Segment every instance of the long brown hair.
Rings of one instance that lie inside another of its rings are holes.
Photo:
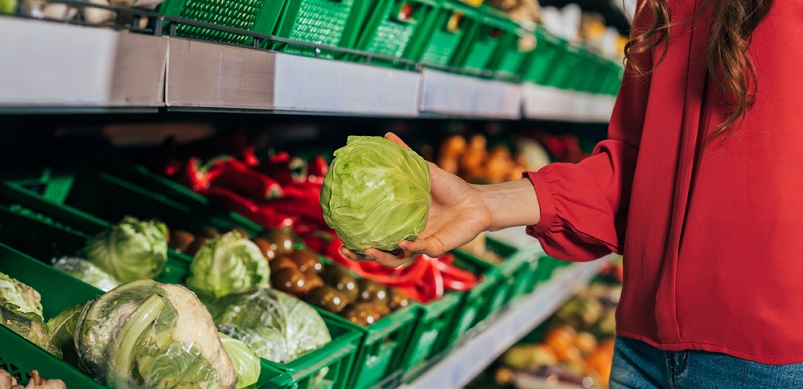
[[[712,2],[715,8],[706,50],[706,59],[709,75],[722,87],[728,102],[728,115],[709,136],[714,137],[722,133],[730,126],[743,118],[746,112],[755,103],[756,81],[756,70],[753,62],[748,53],[751,34],[768,14],[774,0],[703,0],[703,8]],[[632,63],[637,74],[648,74],[653,69],[642,69],[633,57],[663,44],[663,54],[655,63],[653,68],[659,64],[666,54],[671,20],[671,12],[666,0],[643,0],[636,11],[638,15],[643,12],[652,12],[653,22],[646,30],[638,31],[634,30],[630,39],[625,48],[625,55],[628,61]]]

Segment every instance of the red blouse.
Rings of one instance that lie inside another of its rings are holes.
[[[771,12],[754,33],[749,51],[755,63],[758,76],[757,100],[737,132],[727,141],[704,142],[705,135],[720,122],[724,114],[720,88],[707,74],[704,55],[711,13],[711,1],[699,18],[692,18],[705,0],[670,0],[673,22],[667,55],[650,77],[638,78],[627,71],[610,123],[608,139],[598,144],[592,156],[576,165],[556,163],[530,174],[541,208],[541,221],[527,231],[539,239],[550,256],[577,261],[596,259],[612,251],[624,254],[624,288],[617,314],[617,334],[642,341],[665,350],[677,351],[688,349],[712,351],[767,364],[803,363],[803,68],[803,2],[776,0]],[[640,57],[646,68],[661,55],[661,48]],[[651,20],[636,20],[636,29],[647,25]]]

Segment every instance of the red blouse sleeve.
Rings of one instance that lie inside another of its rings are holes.
[[[590,157],[577,164],[553,163],[536,172],[530,172],[526,174],[534,185],[541,211],[541,218],[538,224],[527,228],[527,233],[538,238],[548,255],[564,260],[583,261],[593,260],[612,252],[620,252],[625,234],[630,193],[650,86],[650,76],[640,77],[634,74],[631,66],[627,66],[621,88],[614,107],[608,130],[608,138],[598,144]],[[650,53],[643,53],[638,59],[643,68],[648,69],[652,66]]]

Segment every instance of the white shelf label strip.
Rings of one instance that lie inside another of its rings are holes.
[[[422,73],[421,98],[419,107],[422,112],[473,117],[505,118],[514,119],[521,118],[520,107],[522,95],[521,85],[466,76],[425,69]]]

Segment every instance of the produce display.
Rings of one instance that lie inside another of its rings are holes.
[[[400,239],[413,238],[424,229],[430,201],[428,165],[420,156],[381,137],[350,137],[346,146],[337,151],[331,167],[318,155],[307,162],[282,151],[260,161],[249,146],[231,147],[232,156],[207,157],[210,161],[204,164],[196,157],[178,158],[176,150],[160,163],[163,172],[194,191],[207,197],[211,203],[236,212],[260,224],[273,234],[287,227],[310,250],[344,267],[357,276],[397,290],[392,293],[424,303],[433,301],[449,291],[467,291],[477,283],[477,276],[454,265],[454,257],[449,255],[439,258],[419,257],[405,266],[393,270],[374,263],[356,263],[342,256],[339,250],[344,245],[339,236],[354,236],[355,248],[380,247],[392,250]],[[285,247],[278,247],[273,235],[261,243],[259,237],[253,239],[271,262],[271,283],[275,288],[303,298],[315,288],[334,285],[322,282],[322,267],[312,271],[303,263],[316,261],[310,253],[296,252],[294,245],[299,242],[287,237]],[[364,301],[342,300],[338,294],[324,289],[315,292],[313,302],[323,302],[319,296],[326,296],[324,309],[353,318],[358,324],[369,324],[390,312],[379,306],[379,316]],[[343,211],[352,205],[357,212],[370,212],[372,219],[381,220],[382,224],[369,230],[364,229],[365,223]],[[349,180],[355,183],[371,179],[375,184],[371,189],[351,187],[352,195],[346,196]],[[333,219],[341,218],[344,231],[337,232],[327,224],[326,218],[334,224]],[[391,207],[371,206],[370,201],[380,202],[386,198],[396,198]],[[367,232],[384,231],[371,241]],[[361,201],[350,203],[349,196]],[[395,238],[387,239],[387,234],[395,234]],[[339,301],[333,306],[329,305],[332,300]],[[195,145],[194,151],[203,150]]]
[[[15,377],[5,370],[0,369],[0,388],[5,389],[66,389],[66,386],[64,382],[58,379],[45,379],[38,374],[40,373],[36,370],[31,370],[28,384],[24,386],[18,384],[18,382]]]
[[[444,140],[440,146],[437,158],[438,166],[451,173],[459,175],[468,182],[477,183],[498,183],[510,180],[519,179],[525,170],[521,163],[514,159],[508,147],[498,145],[489,150],[485,136],[477,134],[472,136],[467,140],[463,135],[454,135]]]
[[[496,363],[492,373],[497,383],[503,385],[517,382],[519,376],[540,377],[545,381],[558,381],[583,387],[607,388],[613,356],[615,329],[615,309],[621,290],[621,261],[615,261],[601,275],[559,309],[542,327],[539,342],[524,342],[509,349]]]
[[[321,202],[324,218],[328,225],[334,229],[345,247],[361,254],[369,247],[391,252],[398,249],[397,243],[403,240],[415,240],[426,226],[431,203],[429,166],[418,154],[381,137],[365,137],[349,136],[347,145],[333,152],[335,157],[325,177],[321,194]]]

